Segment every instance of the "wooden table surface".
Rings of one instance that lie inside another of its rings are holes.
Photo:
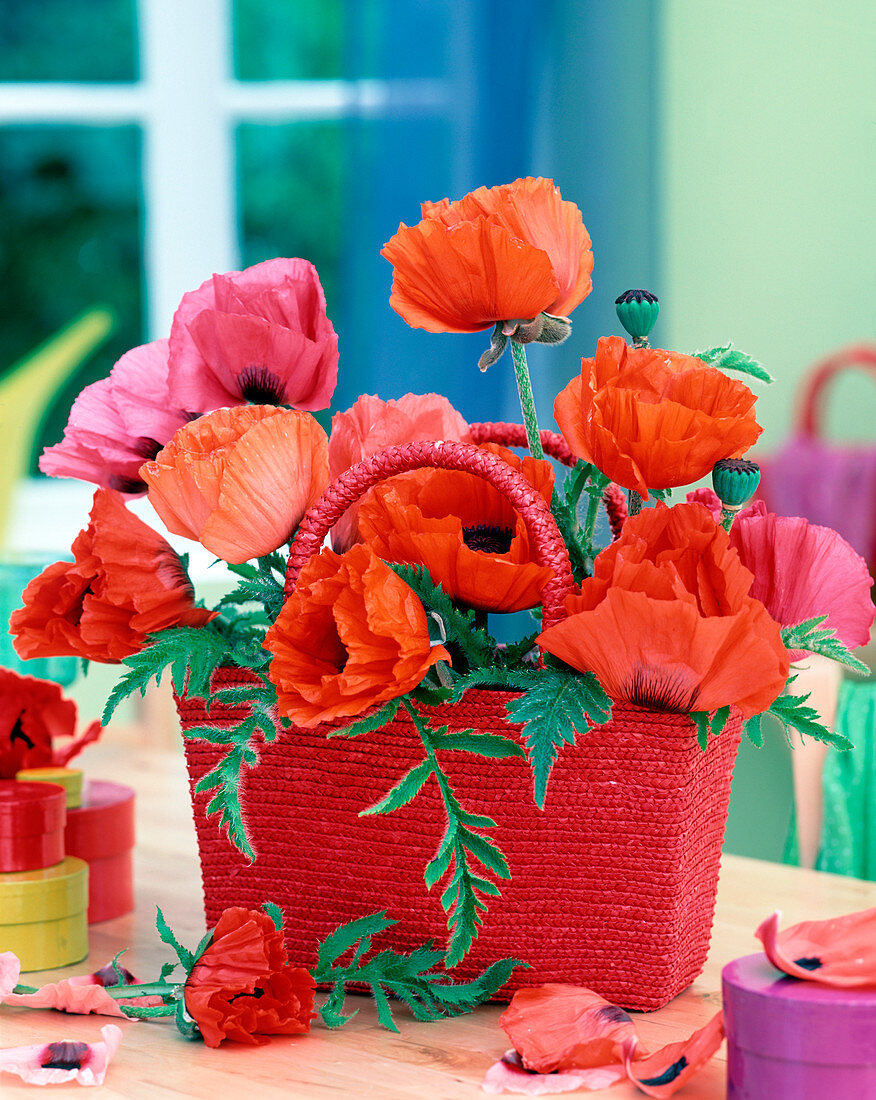
[[[125,1035],[99,1095],[108,1099],[153,1100],[158,1097],[318,1098],[357,1097],[453,1100],[485,1096],[479,1087],[486,1070],[509,1046],[497,1022],[503,1006],[483,1006],[465,1017],[425,1024],[414,1021],[402,1005],[395,1012],[400,1036],[378,1028],[371,1002],[359,995],[347,1002],[360,1010],[354,1021],[333,1032],[317,1020],[310,1035],[275,1039],[256,1049],[227,1043],[217,1050],[184,1039],[168,1021],[119,1021]],[[140,980],[153,979],[170,955],[153,930],[156,904],[185,945],[194,947],[204,930],[198,863],[182,751],[152,751],[111,731],[105,742],[88,749],[82,762],[88,776],[130,783],[138,791],[138,840],[135,852],[137,908],[134,914],[90,927],[90,958],[67,970],[24,976],[29,984],[97,969],[127,945],[124,963]],[[655,1014],[633,1014],[643,1043],[655,1047],[683,1037],[706,1022],[720,1005],[720,974],[724,963],[759,948],[752,931],[775,907],[784,911],[783,923],[825,918],[876,905],[876,884],[727,855],[723,863],[711,952],[702,976],[686,992]],[[0,1007],[0,1045],[7,1047],[75,1038],[98,1041],[100,1026],[112,1021],[105,1017],[66,1017],[53,1012]],[[710,1066],[678,1095],[690,1099],[724,1097],[724,1048]],[[10,1074],[1,1074],[0,1095],[13,1097],[34,1089]],[[642,1095],[625,1084],[605,1093],[614,1100]],[[51,1085],[52,1096],[80,1095],[81,1085]]]

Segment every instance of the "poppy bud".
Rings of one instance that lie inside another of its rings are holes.
[[[617,315],[623,327],[635,341],[645,341],[656,321],[659,311],[659,301],[656,295],[646,290],[637,289],[624,291],[615,301]]]
[[[714,489],[725,509],[737,510],[746,504],[754,496],[760,481],[760,470],[758,465],[752,461],[741,459],[724,459],[717,462],[712,471],[712,480]]]

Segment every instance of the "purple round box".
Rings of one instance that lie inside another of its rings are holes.
[[[722,973],[724,1015],[728,1046],[728,1100],[863,1100],[876,1097],[876,990],[840,990],[786,976],[770,964],[761,952],[728,963]]]

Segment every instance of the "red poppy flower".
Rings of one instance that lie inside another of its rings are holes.
[[[24,606],[11,614],[10,625],[15,647],[21,658],[73,655],[100,662],[115,663],[144,648],[149,634],[174,626],[204,626],[216,613],[194,606],[194,590],[177,554],[163,538],[127,510],[120,493],[99,488],[94,497],[89,526],[78,535],[72,547],[74,561],[51,564],[23,590]]]
[[[375,396],[362,395],[349,410],[334,414],[329,441],[329,463],[331,479],[335,478],[360,461],[390,446],[416,441],[451,440],[471,442],[470,426],[445,397],[435,394],[407,394],[399,399],[384,401]],[[338,553],[348,549],[358,540],[357,518],[359,505],[353,504],[345,513],[332,530],[332,546]]]
[[[53,738],[74,738],[77,721],[77,709],[74,701],[64,698],[60,687],[54,682],[21,675],[12,670],[0,668],[0,779],[14,779],[18,771],[24,769],[66,765],[86,743],[97,739],[101,731],[100,723],[94,722],[82,736],[59,749],[53,745]]]
[[[600,338],[595,358],[582,360],[582,372],[561,391],[554,404],[554,416],[570,448],[578,457],[597,466],[608,478],[648,499],[648,488],[660,489],[689,484],[708,474],[718,459],[739,457],[756,442],[762,430],[755,420],[754,405],[756,399],[748,387],[691,356],[659,349],[629,347],[621,337]]]
[[[371,707],[407,693],[419,683],[434,663],[451,658],[442,645],[431,646],[425,612],[416,594],[365,544],[359,544],[342,556],[326,548],[302,568],[295,589],[267,634],[263,645],[274,655],[268,672],[277,689],[279,711],[298,725],[310,728],[330,719],[358,715]]]
[[[590,239],[577,206],[563,199],[551,179],[525,178],[500,187],[477,189],[455,202],[423,203],[421,221],[413,227],[402,225],[380,253],[395,266],[390,304],[409,325],[433,332],[472,332],[486,329],[498,322],[533,319],[543,312],[566,316],[590,293],[593,262]]]
[[[176,407],[176,401],[168,389],[168,340],[159,340],[130,350],[114,365],[109,377],[84,388],[74,402],[62,441],[44,451],[39,461],[40,471],[51,476],[75,478],[133,495],[145,493],[146,487],[138,472],[144,460],[152,459],[177,430],[191,419],[192,414]]]
[[[838,988],[876,988],[876,907],[827,920],[801,922],[779,933],[780,912],[775,913],[761,924],[755,934],[763,942],[765,954],[773,965],[791,976]]]
[[[102,1085],[107,1069],[121,1042],[122,1032],[118,1026],[110,1024],[100,1029],[103,1041],[94,1043],[72,1040],[57,1041],[45,1044],[0,1050],[0,1071],[16,1074],[26,1082],[36,1084],[51,1084],[75,1081],[83,1085]]]
[[[171,326],[169,379],[173,395],[185,408],[209,410],[250,401],[259,404],[290,405],[307,411],[327,408],[336,385],[338,358],[337,336],[326,314],[325,296],[314,266],[304,259],[272,259],[240,271],[214,275],[195,290],[183,295]]]
[[[790,664],[778,625],[759,602],[748,595],[752,578],[729,545],[729,537],[700,504],[686,504],[668,508],[661,505],[626,520],[620,537],[597,556],[594,577],[582,581],[581,595],[567,599],[568,618],[539,635],[540,645],[580,671],[594,671],[610,697],[669,712],[713,711],[726,705],[737,705],[745,718],[766,710],[785,686]]]
[[[235,907],[224,910],[215,927],[212,940],[191,971],[186,981],[184,995],[186,1009],[197,1025],[207,1046],[216,1047],[226,1040],[253,1045],[263,1044],[271,1034],[295,1035],[308,1032],[314,1015],[314,982],[308,970],[288,965],[282,933],[265,913]]]
[[[359,507],[359,531],[383,560],[424,565],[435,584],[439,584],[454,599],[468,606],[490,611],[512,612],[536,606],[541,600],[541,593],[551,570],[536,563],[534,550],[523,522],[503,495],[480,477],[459,471],[424,469],[399,476],[375,487]],[[554,478],[549,462],[526,457],[521,459],[502,447],[488,443],[483,448],[505,459],[550,504]]]
[[[149,486],[149,500],[171,532],[196,540],[225,562],[238,563],[270,553],[289,541],[306,510],[319,497],[328,484],[328,447],[326,434],[314,418],[307,413],[268,406],[246,406],[214,411],[181,429],[154,460],[143,465],[140,473]]]

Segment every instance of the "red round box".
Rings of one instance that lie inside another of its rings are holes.
[[[0,785],[0,872],[21,872],[53,866],[61,862],[65,856],[64,828],[66,815],[66,791],[58,784],[1,780]]]
[[[107,781],[90,780],[86,783],[81,807],[68,810],[65,838],[67,854],[79,857],[89,864],[89,886],[88,923],[96,923],[126,914],[134,908],[133,875],[133,848],[135,840],[134,806],[136,793],[128,786]]]

